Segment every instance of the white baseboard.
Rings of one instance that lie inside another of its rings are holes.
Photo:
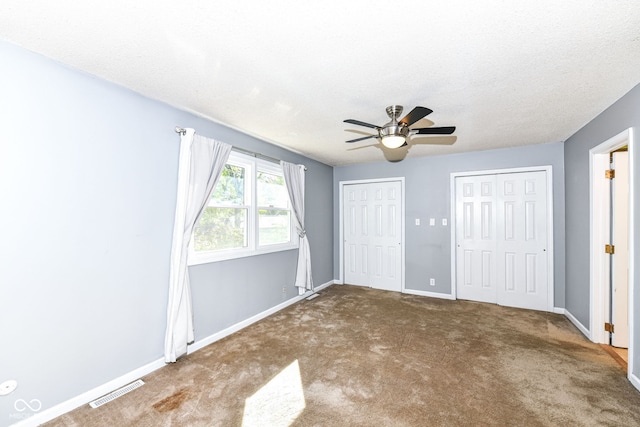
[[[88,403],[159,369],[167,365],[163,357],[88,391],[18,422],[11,427],[36,427]],[[210,336],[196,342],[188,347],[189,354],[244,328],[311,295],[314,292],[309,291],[290,299],[280,304]],[[315,287],[316,292],[334,284],[333,280]]]
[[[565,308],[558,307],[554,307],[552,312],[556,314],[559,314],[566,315],[566,312]]]
[[[419,290],[407,289],[403,289],[402,293],[421,296],[451,300],[455,300],[455,299],[452,294],[448,294],[433,292]]]
[[[455,300],[455,296],[454,298],[453,295],[426,291],[409,289],[404,288],[401,292],[402,293],[414,295],[423,296],[442,299]],[[356,284],[348,284],[348,286],[352,286],[365,287],[369,288],[369,286]],[[339,283],[336,279],[334,282]]]
[[[589,340],[593,341],[591,337],[591,334],[587,328],[583,325],[566,309],[564,309],[564,315],[581,331]]]
[[[344,284],[347,286],[364,287],[369,288],[371,287],[367,285],[356,284],[348,283],[350,284]]]
[[[634,374],[630,372],[628,376],[629,381],[630,381],[635,388],[640,391],[640,378],[639,378]]]
[[[300,295],[298,295],[280,304],[233,325],[225,329],[193,343],[188,348],[188,355],[204,347],[228,336],[256,322],[289,306],[302,300],[312,294],[314,292],[308,291]],[[316,292],[334,284],[330,281],[314,288]]]
[[[36,414],[13,425],[13,427],[34,427],[49,421],[107,394],[142,377],[147,375],[160,368],[165,366],[165,362],[163,357],[97,387],[68,400]]]

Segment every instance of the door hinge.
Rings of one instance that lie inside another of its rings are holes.
[[[614,325],[611,323],[606,322],[604,325],[604,328],[606,332],[614,333]]]
[[[605,171],[605,178],[610,179],[616,178],[615,177],[615,170],[611,169]]]
[[[608,254],[614,254],[615,250],[615,246],[614,245],[606,244],[605,247],[605,253]]]

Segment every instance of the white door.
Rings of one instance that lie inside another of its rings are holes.
[[[612,258],[612,322],[614,326],[614,332],[611,336],[611,344],[617,347],[628,348],[628,272],[629,262],[628,247],[629,233],[628,229],[629,193],[628,152],[614,152],[612,167],[615,171],[615,177],[612,181],[613,186],[612,190],[613,198],[612,202],[613,208],[612,222],[613,232],[612,243],[615,249]]]
[[[459,177],[455,177],[456,223],[456,285],[458,298],[538,310],[550,310],[548,295],[549,289],[548,273],[547,228],[548,217],[547,200],[547,179],[545,171],[534,171]]]
[[[542,171],[502,174],[497,175],[497,220],[499,224],[497,234],[497,266],[498,270],[497,297],[498,304],[508,306],[540,310],[548,310],[548,286],[547,273],[548,269],[547,236],[547,186],[546,172]]]
[[[457,177],[455,181],[456,195],[456,224],[457,290],[458,298],[486,302],[496,303],[496,257],[495,253],[496,245],[496,196],[495,192],[496,184],[496,175],[485,175],[483,176]]]
[[[343,191],[343,226],[344,244],[343,248],[344,258],[345,283],[401,292],[402,248],[401,181],[386,181],[345,185]]]

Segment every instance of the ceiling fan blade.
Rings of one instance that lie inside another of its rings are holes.
[[[371,131],[363,129],[345,129],[346,132],[349,132],[357,135],[354,136],[367,136],[372,135],[371,132]],[[433,125],[434,124],[430,124],[422,127],[429,127]]]
[[[376,129],[380,129],[380,127],[375,125],[360,121],[352,119],[348,119],[343,121],[346,123],[348,123],[357,125],[364,126]]]
[[[348,148],[347,151],[353,151],[367,148],[374,147],[380,148],[382,146],[380,143],[376,143],[376,144],[363,145],[359,146],[355,146],[352,148]]]
[[[419,120],[411,125],[410,129],[414,129],[431,127],[435,125],[435,123],[427,118],[426,117]]]
[[[413,131],[418,131],[414,134],[421,135],[446,135],[451,134],[455,131],[456,127],[454,126],[450,126],[448,127],[433,127],[425,128],[413,129]]]
[[[370,135],[365,137],[359,138],[358,138],[346,141],[346,143],[352,143],[368,139],[377,137],[377,135]]]
[[[425,117],[433,112],[431,109],[424,107],[417,106],[412,110],[402,119],[398,122],[407,125],[405,126],[410,126],[417,121]]]
[[[425,135],[415,135],[411,138],[410,143],[412,145],[421,145],[444,146],[449,146],[454,144],[457,140],[457,136],[447,136]]]

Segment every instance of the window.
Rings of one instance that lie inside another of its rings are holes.
[[[289,200],[286,185],[282,173],[277,173],[262,171],[258,171],[257,180],[257,198],[258,220],[258,241],[261,246],[288,243],[291,239],[291,213],[289,207]]]
[[[190,265],[297,248],[297,241],[294,237],[291,209],[283,173],[280,165],[234,152],[232,152],[201,218],[194,229],[190,250]]]

